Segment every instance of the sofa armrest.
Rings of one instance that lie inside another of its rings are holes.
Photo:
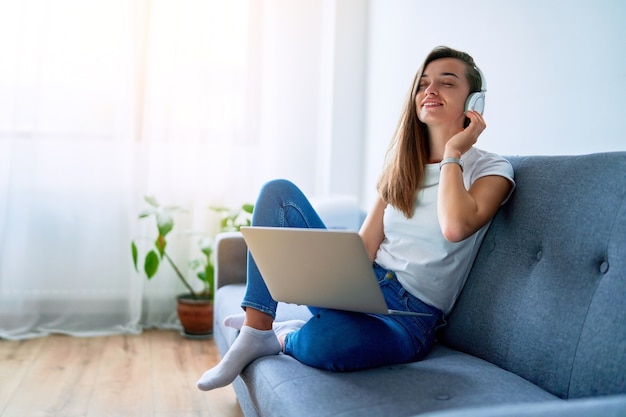
[[[215,288],[217,289],[225,285],[237,283],[245,283],[247,274],[247,246],[240,232],[222,232],[217,235],[215,241]]]

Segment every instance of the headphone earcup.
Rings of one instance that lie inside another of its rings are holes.
[[[484,110],[485,102],[485,95],[483,91],[479,92],[475,92],[469,95],[466,101],[465,111],[470,111],[470,110],[478,112],[482,115]]]

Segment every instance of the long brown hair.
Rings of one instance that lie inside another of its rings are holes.
[[[422,186],[425,174],[425,166],[428,162],[430,157],[430,150],[427,126],[418,119],[415,99],[424,70],[429,63],[438,59],[447,58],[457,58],[466,64],[467,69],[465,74],[470,86],[470,92],[480,91],[482,82],[480,74],[476,68],[473,58],[467,53],[443,46],[439,46],[433,49],[425,59],[415,76],[396,129],[388,148],[382,173],[377,184],[378,192],[384,201],[402,212],[408,218],[412,218],[417,190]]]

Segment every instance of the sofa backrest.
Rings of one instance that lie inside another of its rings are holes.
[[[465,286],[441,336],[443,343],[490,361],[527,379],[562,398],[574,398],[626,392],[626,151],[576,156],[537,156],[509,158],[514,166],[517,188],[508,203],[500,209],[485,237]]]

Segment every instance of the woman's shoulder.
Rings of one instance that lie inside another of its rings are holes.
[[[511,163],[504,157],[498,154],[475,147],[473,147],[462,156],[465,166],[466,166],[480,176],[497,174],[504,176],[512,180],[514,175]]]
[[[491,152],[485,150],[474,146],[472,146],[466,153],[462,155],[462,158],[468,161],[485,160],[500,161],[504,161],[508,162],[508,160],[502,156],[498,154]]]

